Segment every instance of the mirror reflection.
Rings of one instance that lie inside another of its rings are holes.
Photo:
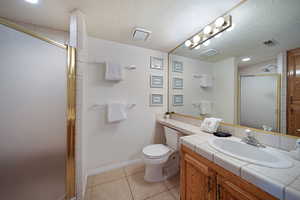
[[[169,57],[170,68],[169,73],[169,110],[174,112],[193,116],[221,118],[225,122],[270,131],[293,135],[300,136],[300,14],[300,0],[283,1],[279,0],[251,0],[244,3],[222,16],[224,20],[219,18],[212,22],[171,51]]]

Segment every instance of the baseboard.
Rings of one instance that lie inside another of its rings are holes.
[[[101,167],[93,169],[88,170],[88,176],[94,175],[108,171],[119,168],[127,166],[133,164],[142,162],[142,159],[136,159],[134,160],[125,161],[118,163],[114,164]]]

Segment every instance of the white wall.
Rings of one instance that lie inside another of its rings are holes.
[[[156,131],[155,114],[161,114],[167,110],[166,86],[167,81],[165,76],[165,89],[158,89],[158,92],[163,92],[164,96],[164,107],[149,107],[149,97],[150,91],[156,91],[149,89],[149,75],[151,74],[150,65],[150,56],[160,57],[164,58],[164,71],[153,70],[152,73],[162,73],[166,75],[167,58],[167,54],[160,52],[142,48],[112,42],[89,37],[88,42],[89,62],[86,66],[84,77],[84,95],[86,99],[84,101],[84,115],[83,132],[85,140],[83,146],[89,173],[94,173],[106,167],[142,158],[141,153],[143,147],[148,144],[155,142],[156,138],[155,132],[160,133]],[[131,103],[135,103],[136,107],[128,111],[128,120],[115,124],[108,124],[106,121],[106,110],[90,110],[90,106],[94,104],[104,104],[116,100],[122,100]],[[125,70],[125,80],[116,84],[108,82],[104,80],[104,61],[110,61],[121,64],[123,66],[136,65],[137,69],[132,71]]]
[[[214,70],[214,97],[215,101],[214,105],[215,109],[215,116],[223,119],[227,123],[236,123],[237,117],[237,66],[235,58],[229,58],[213,64]]]
[[[170,70],[170,77],[171,81],[170,88],[170,99],[169,99],[171,111],[188,115],[199,116],[200,114],[199,109],[191,104],[196,103],[200,104],[201,100],[206,100],[213,101],[213,87],[204,88],[200,87],[200,82],[199,78],[192,77],[195,75],[201,75],[205,74],[213,76],[213,63],[204,62],[199,60],[176,55],[171,55]],[[184,94],[184,106],[173,106],[173,94]],[[178,61],[183,62],[183,66],[184,70],[183,73],[172,72],[172,61]],[[183,82],[184,86],[182,90],[180,89],[173,89],[172,85],[173,77],[183,78]]]

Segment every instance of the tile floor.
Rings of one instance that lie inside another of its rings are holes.
[[[179,175],[171,177],[170,179],[157,183],[149,183],[144,181],[144,165],[139,163],[140,164],[135,164],[122,168],[99,174],[88,178],[88,186],[86,195],[85,200],[150,200],[180,200],[179,195]]]

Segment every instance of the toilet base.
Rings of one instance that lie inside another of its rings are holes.
[[[163,168],[165,163],[161,163],[163,164],[150,164],[146,165],[144,180],[148,182],[159,182],[165,180],[166,178],[163,173]]]
[[[149,162],[145,162],[145,173],[144,180],[148,182],[159,182],[167,179],[179,173],[179,152],[173,152],[168,158],[167,160],[160,160],[160,162]]]

